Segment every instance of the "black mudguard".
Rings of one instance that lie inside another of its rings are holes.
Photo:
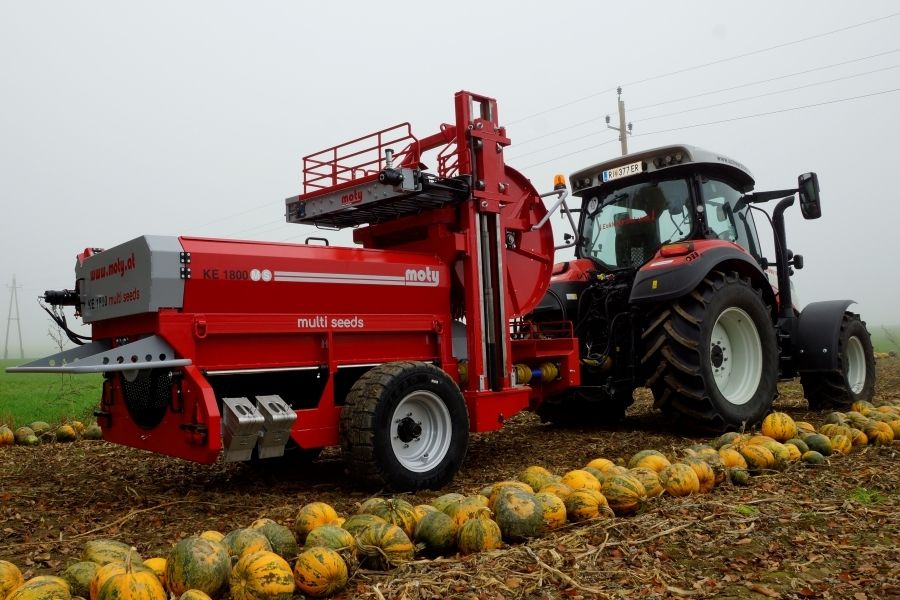
[[[837,354],[840,335],[840,329],[846,308],[856,302],[852,300],[834,300],[810,303],[801,312],[797,328],[797,338],[796,343],[799,372],[825,371],[835,371],[839,369],[839,358]]]
[[[636,275],[630,298],[631,303],[646,304],[664,302],[684,296],[696,288],[709,272],[726,261],[729,269],[738,271],[744,276],[750,277],[761,286],[768,302],[772,301],[773,293],[760,267],[750,256],[734,247],[715,247],[707,250],[693,258],[688,254],[689,263],[682,262],[672,267],[642,269]]]

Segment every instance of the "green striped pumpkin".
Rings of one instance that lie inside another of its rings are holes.
[[[197,589],[204,592],[214,600],[220,598],[226,590],[231,569],[231,561],[227,549],[220,543],[197,537],[188,537],[176,543],[166,558],[166,581],[170,592],[179,596],[190,589]]]
[[[292,569],[285,559],[273,552],[267,551],[260,551],[243,555],[232,570],[229,579],[230,590],[233,600],[291,600],[294,591],[295,583]]]

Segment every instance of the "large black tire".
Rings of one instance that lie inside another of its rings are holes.
[[[871,401],[874,394],[875,376],[875,358],[870,336],[865,324],[856,313],[844,312],[836,347],[839,364],[839,371],[831,373],[815,372],[801,373],[801,383],[810,408],[815,410],[827,408],[848,409],[855,401]]]
[[[778,351],[771,312],[764,302],[760,291],[736,273],[713,271],[689,294],[655,310],[650,314],[642,337],[645,350],[642,364],[657,407],[673,421],[696,429],[713,432],[749,427],[759,422],[769,411],[777,393]]]
[[[368,371],[352,386],[341,413],[340,428],[342,451],[352,477],[356,480],[377,487],[405,491],[441,488],[453,478],[462,464],[467,448],[469,424],[467,409],[463,396],[455,382],[442,370],[427,363],[407,361],[383,364]]]

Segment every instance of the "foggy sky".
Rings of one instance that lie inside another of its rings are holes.
[[[615,132],[607,130],[602,116],[616,113],[616,86],[621,85],[633,130],[630,151],[682,142],[712,149],[740,160],[755,173],[758,190],[794,187],[798,173],[819,172],[824,217],[804,222],[795,206],[788,214],[788,246],[806,257],[806,267],[794,277],[801,303],[848,296],[871,326],[899,323],[898,186],[894,185],[900,132],[900,15],[828,35],[819,35],[897,12],[896,2],[829,2],[653,2],[640,4],[600,2],[212,2],[0,2],[0,342],[5,337],[12,276],[16,275],[26,356],[51,352],[47,319],[34,300],[43,290],[72,287],[75,255],[86,247],[109,247],[143,234],[192,235],[299,242],[316,230],[283,222],[284,198],[299,193],[301,156],[399,122],[410,121],[415,132],[426,136],[453,117],[453,94],[461,88],[495,97],[512,141],[506,161],[530,177],[540,191],[549,190],[554,172],[567,173],[619,155]],[[12,330],[9,355],[18,356],[17,335]],[[348,233],[328,234],[333,242],[348,243]],[[757,218],[762,238],[771,239],[770,228]],[[565,230],[558,216],[552,222],[558,239]],[[835,100],[890,91],[844,103]]]

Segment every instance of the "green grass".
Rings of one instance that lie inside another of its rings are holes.
[[[849,495],[850,499],[864,505],[876,504],[884,501],[885,497],[877,491],[867,489],[861,487],[857,487],[850,492]]]
[[[22,426],[38,420],[56,424],[68,419],[93,420],[92,412],[99,402],[102,384],[102,375],[77,375],[42,374],[38,373],[14,374],[5,372],[6,367],[18,365],[29,361],[25,360],[0,360],[0,424],[15,426]]]
[[[900,354],[900,325],[890,326],[873,325],[869,324],[868,328],[870,332],[873,344],[875,350],[881,352],[888,352],[893,351]]]
[[[745,516],[754,516],[759,513],[759,509],[753,506],[741,504],[735,507],[735,509],[737,512]]]

